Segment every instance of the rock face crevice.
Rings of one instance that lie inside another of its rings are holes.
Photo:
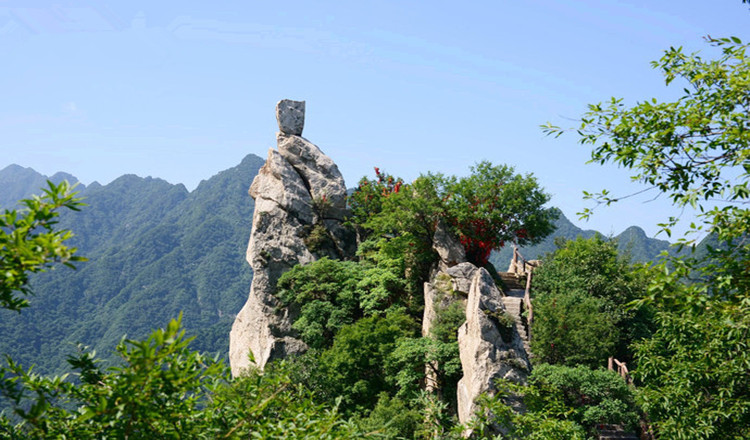
[[[301,137],[304,122],[305,102],[301,101],[282,100],[277,104],[276,113],[280,131],[277,135],[278,150],[270,149],[266,162],[250,186],[249,193],[255,200],[252,229],[245,258],[253,270],[253,279],[248,300],[237,316],[231,330],[229,356],[232,374],[236,376],[252,365],[262,368],[270,361],[301,353],[307,350],[307,346],[300,340],[292,327],[296,311],[281,307],[275,295],[277,281],[282,274],[298,264],[306,264],[324,256],[340,259],[352,258],[356,245],[353,233],[342,225],[346,214],[346,188],[344,180],[335,163],[314,144]],[[310,240],[313,233],[325,239]]]

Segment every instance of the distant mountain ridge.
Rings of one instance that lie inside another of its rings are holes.
[[[632,262],[644,262],[653,261],[664,251],[672,251],[670,242],[648,237],[643,229],[637,226],[631,226],[617,236],[607,237],[595,230],[584,230],[576,226],[566,218],[560,211],[556,225],[556,231],[537,245],[518,248],[520,252],[527,260],[540,259],[557,248],[554,241],[560,239],[573,240],[579,237],[590,238],[596,235],[616,240],[621,253]],[[490,260],[498,270],[505,270],[508,266],[509,262],[512,257],[512,246],[507,246],[499,251],[492,254]]]
[[[69,183],[73,184],[78,182],[77,178],[67,173],[59,172],[49,177],[37,172],[31,168],[25,168],[16,164],[12,164],[0,170],[0,199],[0,207],[5,208],[13,208],[18,200],[25,198],[42,188],[46,188],[46,182],[49,180],[56,184],[67,179]],[[83,190],[86,186],[79,183],[78,189]]]
[[[246,191],[264,161],[256,155],[248,155],[240,164],[201,182],[191,193],[182,184],[174,185],[160,179],[125,175],[106,185],[95,184],[77,187],[87,206],[79,212],[63,212],[58,226],[74,230],[72,242],[89,261],[79,264],[76,271],[61,268],[33,277],[32,284],[36,295],[30,299],[32,305],[19,314],[6,313],[0,321],[0,353],[6,353],[25,365],[37,364],[42,372],[59,372],[65,370],[65,357],[75,350],[74,344],[80,342],[91,345],[104,355],[109,354],[123,335],[133,338],[141,338],[183,312],[183,323],[189,335],[196,336],[193,347],[207,352],[226,353],[231,323],[247,297],[253,273],[244,260],[254,203]],[[0,170],[0,182],[17,183],[9,193],[4,192],[3,208],[12,208],[17,200],[38,192],[45,185],[46,177],[28,168],[13,166]],[[71,180],[77,180],[73,176],[57,173]]]
[[[240,164],[203,181],[190,193],[182,184],[172,184],[157,178],[124,175],[106,185],[95,184],[77,186],[87,205],[81,212],[64,212],[59,225],[74,231],[73,243],[89,261],[79,265],[76,271],[60,268],[32,278],[36,296],[31,298],[31,307],[19,314],[4,313],[0,323],[0,353],[6,353],[25,366],[37,364],[40,372],[66,372],[65,357],[75,350],[74,344],[80,342],[90,345],[104,355],[109,354],[123,335],[136,339],[144,337],[154,328],[162,326],[182,312],[184,328],[194,337],[193,348],[226,356],[229,331],[234,317],[247,298],[253,273],[244,259],[250,232],[254,202],[246,192],[265,160],[252,154],[245,157]],[[17,200],[39,192],[48,178],[30,168],[12,165],[0,171],[1,207],[13,208]],[[633,261],[648,261],[670,245],[667,241],[648,238],[639,227],[631,227],[616,237],[621,249],[629,252]],[[538,258],[555,249],[554,237],[573,239],[578,236],[592,237],[597,231],[579,229],[562,215],[557,222],[558,231],[542,243],[520,250],[527,259]],[[512,251],[509,247],[493,254],[492,261],[500,271],[507,267]],[[77,181],[71,174],[58,173],[49,179]]]

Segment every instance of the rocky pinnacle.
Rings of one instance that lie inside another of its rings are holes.
[[[296,101],[285,99],[278,102],[276,108],[276,116],[280,132],[287,135],[301,136],[304,128],[305,108],[305,101]]]
[[[253,278],[247,302],[238,314],[231,329],[229,359],[233,374],[237,375],[253,365],[262,368],[270,361],[302,353],[308,348],[292,326],[296,313],[282,306],[276,296],[276,284],[281,275],[296,265],[309,263],[323,257],[338,259],[352,258],[356,249],[356,240],[352,233],[342,225],[346,212],[346,188],[344,180],[335,163],[315,145],[300,136],[304,125],[305,101],[282,100],[277,104],[276,113],[280,131],[277,135],[277,149],[270,149],[266,162],[250,185],[249,194],[256,200],[246,258],[253,271]],[[312,230],[317,231],[317,240],[310,239]]]

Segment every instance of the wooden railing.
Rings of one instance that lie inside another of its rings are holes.
[[[533,309],[532,304],[530,298],[530,291],[532,276],[532,272],[528,271],[523,301],[527,311],[528,311],[527,318],[527,322],[529,327],[527,332],[529,340],[531,339],[531,327],[533,320]]]
[[[530,298],[530,293],[532,277],[532,273],[536,265],[529,262],[524,258],[518,250],[517,246],[514,246],[513,251],[513,263],[514,269],[518,268],[519,258],[523,264],[523,271],[526,275],[526,282],[523,300],[524,305],[527,311],[527,331],[528,339],[531,340],[531,328],[533,321],[533,307]]]
[[[632,378],[629,373],[628,369],[625,362],[621,362],[613,357],[608,357],[608,369],[612,371],[616,371],[628,384],[632,385],[633,383]]]
[[[525,259],[518,250],[517,246],[514,246],[513,251],[513,264],[517,269],[519,258],[523,264],[522,268],[522,272],[527,273],[532,271],[537,265]]]
[[[608,369],[611,371],[616,371],[628,385],[635,387],[633,380],[629,373],[626,363],[618,360],[613,357],[608,357]],[[642,413],[641,418],[639,422],[641,430],[641,439],[648,440],[655,440],[654,428],[651,424],[646,414]]]

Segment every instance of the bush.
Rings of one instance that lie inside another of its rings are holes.
[[[535,367],[529,378],[529,386],[536,390],[528,395],[525,401],[530,411],[549,414],[558,418],[574,421],[592,432],[597,424],[622,424],[626,429],[635,430],[639,417],[632,390],[621,377],[614,372],[602,369],[594,370],[583,366],[571,367],[542,364]]]
[[[348,411],[368,411],[373,408],[382,392],[389,392],[395,394],[396,377],[399,366],[393,360],[393,353],[401,339],[415,337],[420,330],[416,320],[401,312],[393,311],[384,316],[377,316],[362,318],[353,324],[345,326],[339,332],[330,348],[320,354],[319,367],[325,376],[324,381],[329,388],[329,396],[340,396]]]
[[[531,350],[538,361],[554,364],[571,366],[583,364],[592,368],[605,365],[607,358],[613,354],[618,334],[617,329],[607,313],[604,301],[598,298],[592,297],[580,291],[575,290],[541,297],[534,301],[533,337],[531,341]]]
[[[277,295],[281,301],[282,305],[293,310],[299,310],[299,314],[292,327],[299,332],[303,341],[313,348],[325,348],[331,345],[334,336],[344,325],[351,324],[362,315],[360,304],[361,289],[357,286],[363,275],[363,267],[354,262],[331,260],[325,257],[307,265],[299,265],[282,275],[277,283],[278,289]]]

